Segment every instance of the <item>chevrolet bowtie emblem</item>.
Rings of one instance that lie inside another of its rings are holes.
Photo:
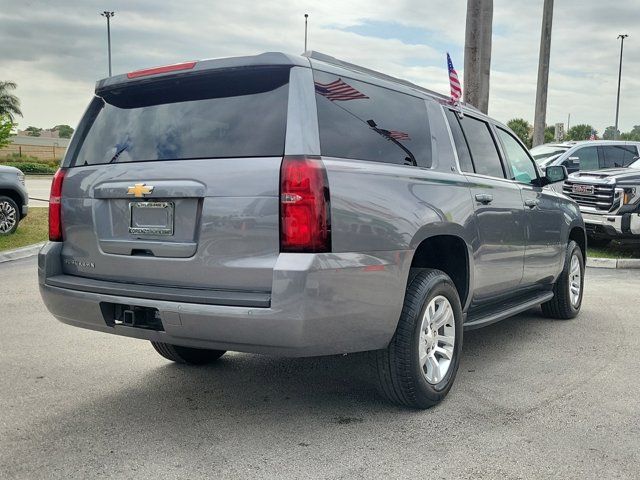
[[[137,183],[132,186],[128,187],[127,195],[133,195],[138,198],[142,198],[145,195],[152,194],[154,187],[152,186],[148,186],[144,183]]]

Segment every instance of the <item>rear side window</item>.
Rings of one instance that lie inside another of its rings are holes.
[[[634,161],[634,159],[638,154],[636,147],[631,145],[613,145],[600,147],[602,155],[601,162],[601,168],[608,168],[625,167]]]
[[[474,169],[469,149],[465,139],[457,116],[453,111],[446,109],[447,116],[456,148],[460,167],[463,172],[474,172]]]
[[[425,167],[431,167],[431,138],[425,100],[355,80],[314,70],[314,77],[321,149],[322,155],[328,156]]]
[[[472,118],[465,115],[460,121],[468,144],[470,149],[472,158],[476,173],[499,178],[505,178],[503,167],[492,135],[486,122]]]
[[[81,125],[80,140],[71,160],[71,166],[129,162],[205,158],[270,156],[280,156],[284,154],[289,68],[248,68],[193,75],[181,78],[162,78],[155,81],[137,83],[111,90],[94,99]]]

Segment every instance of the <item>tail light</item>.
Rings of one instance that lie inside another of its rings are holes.
[[[62,227],[61,208],[62,190],[63,182],[66,171],[62,169],[58,169],[53,178],[50,192],[49,205],[49,241],[63,241]]]
[[[290,156],[284,157],[281,168],[280,201],[280,213],[281,217],[280,226],[280,244],[282,252],[303,252],[310,253],[331,251],[329,196],[329,190],[326,171],[320,158],[300,157]]]

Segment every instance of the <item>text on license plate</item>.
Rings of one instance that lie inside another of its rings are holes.
[[[161,235],[166,236],[174,234],[174,202],[129,202],[130,216],[129,233],[139,235]]]

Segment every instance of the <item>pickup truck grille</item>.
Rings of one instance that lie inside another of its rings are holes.
[[[615,198],[615,191],[613,186],[588,184],[577,182],[566,181],[563,186],[563,193],[577,202],[580,206],[587,207],[605,212],[611,211]]]

